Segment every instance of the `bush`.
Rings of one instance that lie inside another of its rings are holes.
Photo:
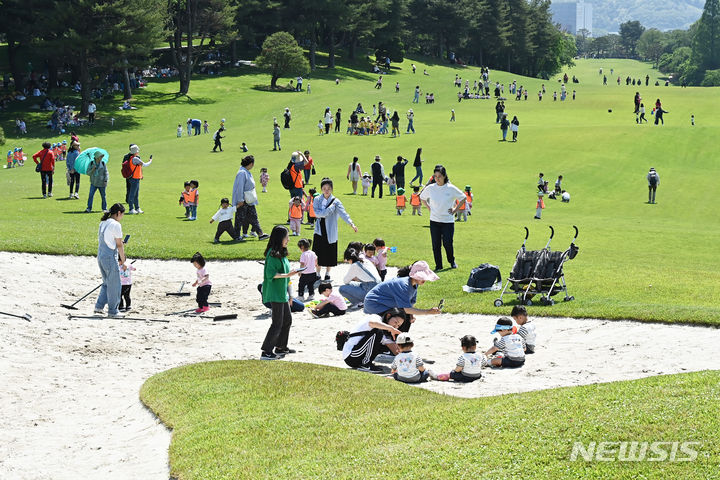
[[[701,83],[701,86],[707,87],[720,86],[720,68],[715,70],[709,70],[705,71],[705,74]]]
[[[4,145],[5,143],[4,131],[1,126],[0,129],[0,145]]]

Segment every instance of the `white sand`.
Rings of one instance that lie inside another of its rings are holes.
[[[171,323],[151,323],[121,320],[70,320],[60,303],[69,303],[99,284],[99,271],[94,257],[49,256],[0,252],[6,276],[0,291],[0,311],[32,314],[32,322],[0,316],[0,376],[3,386],[0,390],[0,479],[66,479],[89,478],[118,479],[168,479],[167,451],[171,435],[138,400],[138,390],[147,377],[175,366],[201,361],[257,358],[270,320],[255,288],[262,275],[262,266],[256,262],[212,262],[207,265],[214,284],[210,300],[224,303],[210,313],[239,313],[239,319],[213,324],[209,319],[166,317],[162,314],[194,306],[194,292],[192,297],[165,297],[165,292],[177,290],[182,280],[194,281],[194,270],[190,262],[138,260],[133,289],[133,317],[168,318]],[[539,349],[520,370],[488,370],[484,380],[467,385],[432,381],[421,388],[463,397],[474,397],[639,378],[657,375],[716,368],[720,361],[720,350],[704,347],[720,343],[719,329],[615,321],[537,318]],[[439,372],[449,372],[459,354],[459,337],[467,333],[477,336],[483,349],[491,345],[490,331],[497,316],[448,315],[419,317],[411,331],[416,340],[416,351],[437,362],[430,367]],[[290,345],[300,351],[289,360],[345,367],[333,343],[336,330],[349,328],[364,316],[357,311],[338,319],[312,319],[308,313],[295,314]],[[92,314],[96,293],[79,304],[78,314]],[[345,271],[341,266],[333,276],[337,281]],[[702,336],[703,341],[684,341]],[[478,300],[491,300],[478,293]]]

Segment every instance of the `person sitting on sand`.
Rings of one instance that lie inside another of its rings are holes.
[[[521,336],[513,332],[513,323],[511,319],[507,317],[500,317],[497,322],[492,334],[499,333],[502,338],[494,341],[494,346],[487,350],[484,355],[489,356],[498,353],[490,362],[493,367],[514,368],[523,367],[525,360],[525,341]]]
[[[425,368],[422,358],[412,351],[414,344],[413,339],[406,333],[401,333],[396,339],[396,343],[400,349],[400,353],[396,355],[391,365],[391,373],[394,379],[406,383],[421,383],[425,382],[430,378],[431,372]]]
[[[470,383],[482,377],[481,368],[489,366],[489,362],[485,356],[476,353],[477,339],[471,335],[465,335],[460,340],[463,353],[458,359],[454,370],[449,373],[449,378],[457,382]],[[448,378],[439,376],[439,379],[443,380]]]
[[[514,321],[519,327],[516,333],[524,339],[525,347],[525,354],[531,354],[535,353],[536,341],[537,336],[534,322],[528,319],[526,307],[521,305],[515,305],[511,312],[511,316]]]

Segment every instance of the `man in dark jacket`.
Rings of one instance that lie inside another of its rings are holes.
[[[371,198],[374,198],[375,190],[379,185],[379,198],[382,198],[383,194],[383,184],[385,176],[384,167],[380,162],[381,158],[379,155],[376,155],[375,160],[371,167],[372,173],[372,178],[373,182],[371,194]]]
[[[397,188],[405,188],[405,167],[409,161],[401,156],[397,156],[397,160],[396,164],[392,168],[392,172],[396,181]]]

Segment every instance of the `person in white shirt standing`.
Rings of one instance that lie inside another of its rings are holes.
[[[102,277],[102,284],[94,310],[94,314],[103,314],[105,305],[108,305],[108,317],[113,318],[120,318],[124,316],[118,309],[121,292],[121,280],[118,266],[122,267],[126,260],[124,249],[122,228],[120,222],[124,215],[125,208],[121,203],[116,203],[102,216],[98,233],[98,240],[99,244],[97,258]]]
[[[421,201],[430,213],[430,229],[435,265],[435,270],[441,270],[443,266],[441,246],[444,246],[450,268],[457,268],[454,255],[454,249],[453,245],[455,214],[466,202],[465,194],[459,189],[450,183],[444,166],[436,165],[433,175],[434,183],[427,185],[420,194]]]
[[[93,126],[95,122],[96,106],[93,102],[90,102],[87,109],[88,113],[88,124]]]

